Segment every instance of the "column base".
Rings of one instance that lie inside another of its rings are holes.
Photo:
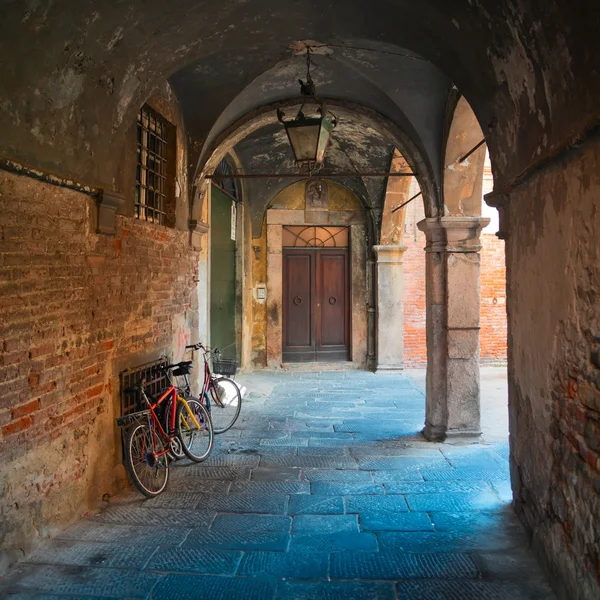
[[[449,430],[442,426],[436,426],[426,423],[425,426],[421,432],[427,441],[433,442],[456,441],[460,441],[474,443],[479,443],[482,432],[478,430]]]

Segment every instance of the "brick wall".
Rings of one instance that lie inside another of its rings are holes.
[[[0,171],[0,315],[0,453],[2,464],[0,471],[0,545],[11,559],[35,545],[37,536],[45,536],[99,502],[103,494],[112,492],[122,474],[118,447],[119,434],[113,423],[119,406],[118,371],[162,354],[179,357],[197,322],[197,288],[198,254],[189,250],[187,232],[148,224],[129,217],[117,217],[117,235],[111,237],[94,234],[94,202],[83,194]]]
[[[424,248],[426,243],[424,234],[416,228],[416,224],[425,217],[423,203],[419,198],[407,206],[405,229],[403,244],[408,247],[404,254],[404,280],[405,290],[404,319],[405,367],[423,366],[426,364],[426,332],[425,257]],[[484,233],[481,237],[482,241],[481,264],[481,363],[494,363],[506,361],[507,344],[506,315],[506,286],[504,242],[491,233]],[[418,189],[411,188],[409,196],[414,195]]]

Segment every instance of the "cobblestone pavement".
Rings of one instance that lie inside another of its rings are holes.
[[[238,427],[217,438],[211,459],[201,465],[174,465],[166,493],[149,501],[132,492],[113,501],[100,514],[81,520],[20,564],[3,582],[0,594],[12,599],[107,598],[198,599],[307,599],[538,600],[554,598],[541,571],[528,550],[526,538],[511,510],[506,442],[470,445],[428,444],[418,434],[424,420],[424,396],[405,375],[344,372],[261,373],[239,378],[248,387]]]

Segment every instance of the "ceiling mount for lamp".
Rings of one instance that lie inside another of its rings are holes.
[[[301,92],[303,99],[302,104],[295,118],[287,120],[283,111],[279,108],[276,115],[285,128],[295,159],[297,166],[306,168],[309,174],[323,166],[326,151],[330,141],[331,134],[337,123],[336,117],[327,111],[326,105],[315,97],[316,87],[311,77],[310,70],[311,62],[310,55],[311,49],[308,45],[306,49],[307,71],[306,83],[299,79]],[[307,103],[316,104],[318,116],[312,116],[308,117],[304,114],[303,109]]]

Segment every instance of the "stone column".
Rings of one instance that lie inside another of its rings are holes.
[[[377,245],[373,247],[377,257],[377,370],[394,370],[403,368],[404,356],[404,321],[403,302],[404,288],[403,257],[406,247],[402,245]]]
[[[479,330],[480,326],[480,232],[489,223],[489,219],[478,217],[439,217],[425,219],[417,225],[426,235],[427,325],[427,373],[425,437],[431,441],[441,441],[451,436],[480,436]]]

